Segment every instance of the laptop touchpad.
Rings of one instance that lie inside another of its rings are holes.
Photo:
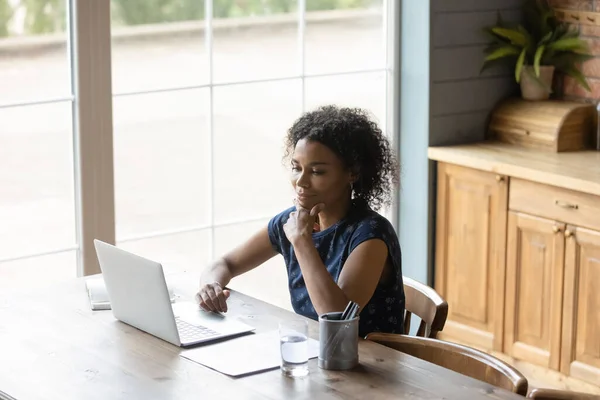
[[[174,314],[180,318],[180,319],[193,325],[206,327],[222,333],[239,332],[247,332],[255,329],[239,321],[234,317],[228,317],[223,314],[211,312],[207,312],[200,309],[196,303],[188,302],[182,302],[173,304]]]

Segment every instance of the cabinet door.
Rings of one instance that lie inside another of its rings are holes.
[[[576,229],[569,227],[566,236],[566,256],[564,298],[563,309],[563,331],[561,369],[564,373],[600,386],[600,232],[580,228]]]
[[[565,242],[563,234],[564,225],[553,221],[510,211],[508,219],[508,238],[506,274],[505,352],[515,358],[528,361],[548,368],[559,369],[561,336],[561,324]]]
[[[445,298],[449,305],[448,319],[439,337],[468,344],[478,348],[502,350],[502,335],[507,202],[507,184],[504,177],[491,173],[439,162],[438,167],[435,288]]]

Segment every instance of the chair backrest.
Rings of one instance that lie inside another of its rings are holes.
[[[567,391],[550,389],[536,389],[538,388],[532,390],[526,397],[530,399],[543,400],[600,400],[600,395],[598,395],[583,393]]]
[[[386,346],[473,378],[487,383],[519,394],[523,396],[527,394],[528,383],[526,378],[516,369],[502,361],[488,354],[469,347],[436,339],[394,334],[378,333],[371,333],[365,338]]]
[[[406,310],[404,318],[404,334],[409,334],[412,313],[422,319],[416,335],[422,337],[436,338],[438,332],[442,330],[445,324],[448,313],[448,304],[433,288],[407,277],[403,277],[404,287],[406,302]]]

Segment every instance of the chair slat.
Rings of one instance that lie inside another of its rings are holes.
[[[381,344],[452,370],[498,387],[506,389],[524,396],[527,394],[528,383],[526,378],[515,368],[491,355],[469,347],[436,339],[396,334],[372,333],[365,338]]]
[[[404,320],[404,334],[409,334],[411,325],[412,313],[409,311],[405,311]]]
[[[448,304],[433,288],[407,277],[403,277],[406,301],[405,326],[404,333],[409,335],[410,323],[410,316],[413,314],[419,317],[426,327],[422,329],[420,325],[417,335],[422,337],[426,336],[435,338],[438,332],[442,330],[445,324],[448,313]]]
[[[600,400],[600,395],[596,395],[592,394],[560,390],[550,389],[536,388],[531,391],[526,397],[530,399],[541,400]]]

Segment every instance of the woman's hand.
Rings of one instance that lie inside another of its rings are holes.
[[[230,295],[230,291],[226,289],[222,289],[221,285],[217,282],[202,285],[199,291],[196,295],[196,299],[198,302],[200,307],[206,311],[219,312],[227,312],[227,306],[226,301]]]
[[[312,207],[310,211],[300,206],[296,202],[296,211],[291,212],[288,219],[283,227],[286,236],[293,246],[299,240],[308,239],[312,239],[312,234],[317,215],[324,209],[324,204],[320,203]]]

